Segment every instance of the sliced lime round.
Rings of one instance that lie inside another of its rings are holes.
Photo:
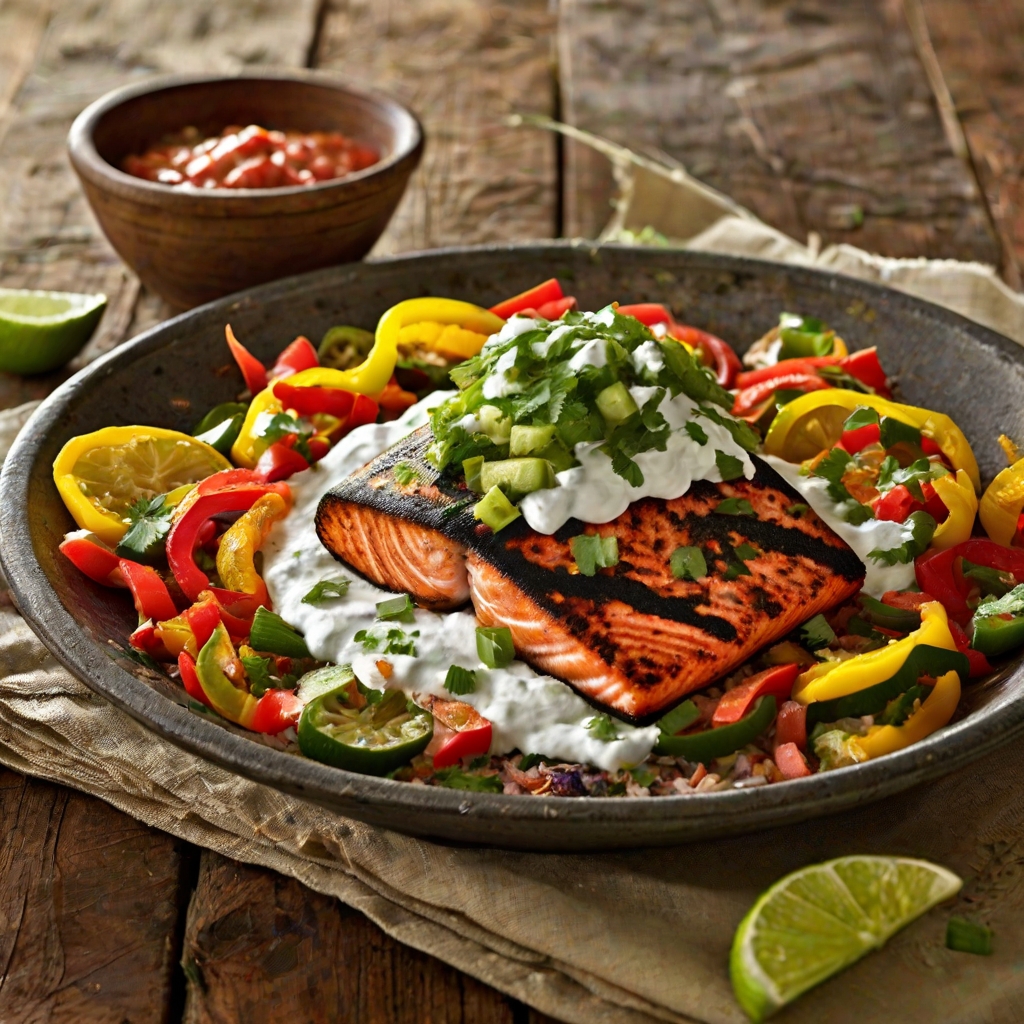
[[[106,295],[21,290],[0,288],[0,371],[24,374],[43,373],[61,366],[76,355],[92,335],[106,305]]]
[[[934,906],[958,893],[963,881],[949,870],[926,861],[900,857],[850,856],[803,868],[783,878],[760,897],[737,929],[730,956],[730,970],[735,997],[753,1021],[761,1021],[814,986],[881,946],[895,933]]]

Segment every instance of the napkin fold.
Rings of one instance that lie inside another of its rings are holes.
[[[955,905],[938,908],[891,940],[887,947],[814,991],[776,1018],[782,1023],[857,1020],[858,1024],[1019,1022],[1024,998],[1024,766],[1024,740],[1016,741],[957,774],[868,807],[795,826],[673,849],[573,855],[456,848],[366,826],[237,776],[163,741],[91,691],[56,662],[9,603],[0,603],[0,762],[18,771],[91,793],[141,821],[232,858],[273,868],[362,911],[392,937],[439,958],[549,1015],[573,1024],[740,1023],[746,1019],[732,998],[726,967],[733,930],[758,894],[782,875],[807,863],[851,853],[905,854],[936,860],[966,879]],[[986,266],[945,261],[884,259],[845,245],[824,250],[789,239],[686,174],[597,139],[613,161],[623,194],[604,238],[619,240],[660,235],[690,248],[812,265],[883,282],[957,310],[1024,343],[1024,303]],[[995,930],[995,954],[985,959],[944,949],[945,920],[954,913],[984,922]],[[0,454],[5,453],[33,406],[0,413]]]

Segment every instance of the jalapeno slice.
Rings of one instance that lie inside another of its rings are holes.
[[[706,763],[733,753],[751,742],[771,725],[776,713],[776,699],[770,695],[759,699],[749,714],[732,724],[682,736],[661,735],[654,749],[655,754],[684,758],[689,761]]]
[[[366,358],[374,343],[374,334],[370,331],[348,325],[331,328],[324,336],[318,348],[318,355],[321,366],[342,370],[347,370],[361,364]]]
[[[351,704],[350,689],[340,688],[316,698],[304,708],[298,727],[299,746],[304,756],[341,768],[363,774],[381,776],[403,765],[425,749],[433,734],[433,719],[431,714],[408,701],[400,690],[388,690],[376,701],[357,708]]]

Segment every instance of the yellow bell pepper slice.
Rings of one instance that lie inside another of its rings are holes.
[[[898,403],[877,396],[841,389],[827,389],[808,393],[784,405],[770,427],[764,445],[767,454],[780,457],[792,462],[802,462],[817,455],[839,440],[845,420],[858,407],[874,408],[880,415],[893,417],[918,429],[938,445],[955,471],[964,469],[976,493],[981,489],[979,468],[972,449],[964,434],[949,416],[935,411]]]
[[[929,546],[936,550],[945,550],[969,539],[972,533],[975,517],[979,507],[979,502],[972,482],[964,469],[958,469],[955,474],[949,474],[933,480],[932,484],[938,496],[950,513],[945,521],[938,525]]]
[[[210,638],[199,653],[196,663],[196,672],[203,690],[214,709],[225,718],[246,728],[250,727],[256,710],[257,700],[243,688],[236,687],[226,673],[235,663],[240,667],[236,653],[225,626],[221,623],[216,628]]]
[[[982,495],[979,508],[981,522],[990,539],[997,543],[1009,546],[1014,538],[1020,516],[1024,508],[1024,461],[1018,461],[996,475],[992,482]]]
[[[158,622],[155,627],[156,638],[161,641],[170,654],[177,658],[183,650],[188,652],[194,659],[198,653],[195,637],[187,621],[184,616],[179,615],[170,619]]]
[[[900,750],[926,737],[948,723],[956,710],[961,694],[961,684],[957,671],[950,671],[938,678],[931,692],[917,710],[910,715],[901,726],[872,726],[865,737],[859,737],[851,741],[870,759]]]
[[[259,498],[250,509],[237,519],[220,538],[216,559],[217,570],[225,586],[230,590],[251,595],[266,595],[266,585],[254,566],[254,555],[262,546],[274,523],[282,519],[288,514],[289,506],[279,494],[271,492]]]
[[[485,309],[463,301],[444,298],[426,297],[406,300],[390,308],[381,318],[376,328],[374,345],[363,363],[349,370],[339,370],[328,367],[315,367],[288,377],[288,383],[296,387],[316,386],[346,390],[374,397],[382,392],[391,378],[397,361],[400,332],[411,325],[429,322],[455,326],[486,338],[500,330],[505,321]],[[282,404],[273,393],[274,381],[269,387],[254,398],[247,413],[238,437],[231,450],[231,455],[236,464],[248,468],[254,467],[261,453],[261,442],[255,431],[260,413],[274,414],[283,411]]]
[[[912,649],[918,645],[927,645],[955,651],[957,647],[949,628],[947,614],[942,604],[936,601],[924,604],[921,610],[922,622],[920,627],[902,640],[891,642],[885,647],[839,662],[823,662],[813,666],[797,677],[792,694],[793,699],[804,705],[846,696],[888,680],[901,669]]]

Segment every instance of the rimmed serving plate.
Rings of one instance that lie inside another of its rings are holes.
[[[680,251],[553,243],[443,250],[376,262],[341,266],[265,285],[204,306],[165,322],[95,362],[55,391],[34,414],[9,453],[0,481],[0,561],[18,608],[56,657],[89,686],[167,740],[244,776],[369,823],[440,840],[552,851],[665,845],[794,822],[878,799],[964,766],[1024,729],[1024,669],[1016,659],[991,679],[967,688],[960,719],[907,750],[863,764],[781,784],[699,795],[645,799],[554,798],[471,793],[356,775],[286,753],[189,710],[182,688],[133,660],[126,640],[137,619],[128,596],[93,584],[57,553],[61,536],[73,526],[51,480],[52,460],[69,437],[108,425],[143,423],[188,431],[208,407],[234,398],[240,386],[222,339],[226,321],[257,355],[269,359],[299,333],[317,339],[331,325],[347,323],[372,329],[383,310],[405,298],[434,293],[489,305],[553,275],[588,309],[613,301],[665,301],[680,320],[710,330],[742,349],[776,321],[780,310],[794,310],[825,319],[854,349],[877,344],[884,367],[898,378],[903,400],[951,414],[973,443],[986,483],[1003,465],[996,439],[1001,432],[1024,437],[1024,350],[1009,340],[944,309],[880,286],[808,269]]]

